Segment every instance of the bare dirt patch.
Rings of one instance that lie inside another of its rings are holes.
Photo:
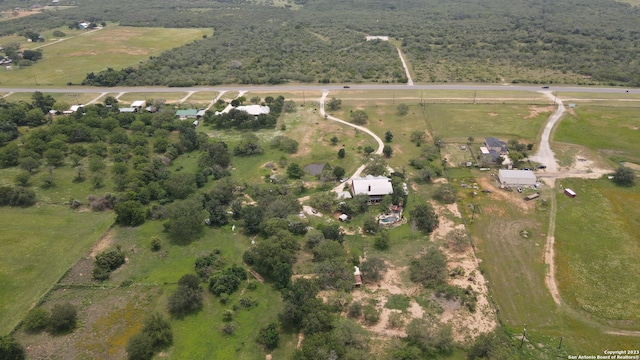
[[[91,251],[89,256],[95,259],[95,256],[101,252],[105,251],[108,248],[115,242],[115,239],[112,233],[113,229],[109,229],[93,247]]]
[[[498,113],[492,112],[488,113],[488,115],[492,117],[498,116]]]
[[[541,114],[542,113],[552,113],[556,110],[554,106],[549,106],[543,107],[531,105],[530,107],[529,105],[529,115],[525,117],[525,119],[529,119],[534,118]]]

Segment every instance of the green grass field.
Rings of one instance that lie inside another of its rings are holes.
[[[8,333],[22,317],[80,257],[87,252],[113,222],[113,213],[76,212],[62,206],[36,206],[24,209],[0,207],[0,249],[0,309],[0,333]]]
[[[622,161],[640,162],[640,146],[638,146],[638,139],[640,135],[640,113],[635,108],[602,107],[594,106],[581,106],[575,109],[575,114],[566,114],[555,131],[554,140],[562,142],[571,143],[584,146],[599,154],[605,159],[615,163]]]
[[[98,72],[109,67],[119,69],[128,66],[135,66],[140,62],[169,49],[191,42],[211,33],[210,29],[174,29],[122,27],[115,25],[109,25],[103,29],[95,31],[65,31],[69,35],[60,41],[50,40],[42,46],[43,54],[43,59],[29,67],[20,69],[17,65],[3,76],[0,85],[29,86],[35,85],[54,86],[65,85],[70,82],[78,85],[89,72]],[[5,41],[1,38],[0,43]]]
[[[556,228],[556,241],[558,272],[558,279],[562,296],[571,306],[618,325],[636,330],[640,328],[640,264],[637,260],[640,255],[640,237],[637,231],[640,225],[640,209],[637,205],[640,201],[640,194],[637,187],[633,188],[616,187],[611,181],[604,179],[593,181],[564,179],[561,184],[566,188],[570,188],[580,194],[574,199],[559,194]]]
[[[472,136],[476,139],[482,139],[486,137],[495,137],[506,140],[514,138],[521,139],[521,142],[534,142],[541,130],[542,126],[552,111],[553,107],[543,107],[520,105],[453,105],[435,104],[425,106],[425,115],[435,135],[439,135],[447,141],[458,142],[466,142],[467,136]]]

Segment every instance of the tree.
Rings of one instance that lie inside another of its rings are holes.
[[[293,274],[292,270],[292,266],[290,263],[286,263],[282,262],[275,265],[273,272],[274,284],[277,290],[285,289],[289,287],[291,283],[291,278]]]
[[[364,168],[364,173],[376,176],[384,175],[387,171],[387,164],[385,160],[382,156],[377,155],[373,155],[367,163],[365,170]]]
[[[289,178],[295,179],[299,179],[303,177],[304,176],[304,172],[301,166],[297,163],[292,163],[290,164],[289,164],[286,171]]]
[[[386,130],[385,137],[385,141],[387,142],[391,142],[394,136],[393,135],[391,131],[389,129],[387,132]]]
[[[24,348],[17,342],[13,336],[9,335],[4,336],[0,337],[0,359],[5,360],[22,360],[26,359]]]
[[[449,184],[443,184],[434,192],[433,198],[444,204],[452,204],[456,202],[457,198],[457,193],[456,189],[453,185]]]
[[[381,259],[372,257],[368,257],[361,265],[359,269],[360,269],[362,276],[362,280],[366,283],[374,283],[382,279],[387,269],[386,263]]]
[[[410,277],[412,281],[419,283],[428,288],[434,289],[446,283],[447,271],[446,262],[446,256],[437,247],[433,246],[418,258],[414,258],[411,262],[410,269]]]
[[[346,173],[345,169],[339,166],[336,166],[333,170],[332,172],[333,176],[337,179],[341,179],[345,174]]]
[[[417,205],[414,209],[410,211],[411,223],[419,229],[428,233],[431,233],[438,225],[438,218],[432,206],[428,203],[423,205]]]
[[[439,354],[449,355],[453,350],[453,339],[450,325],[438,325],[433,323],[428,320],[420,319],[413,319],[407,327],[407,338],[410,343],[420,348],[425,356],[433,357]]]
[[[409,109],[408,105],[404,103],[400,103],[397,107],[398,115],[403,116],[407,114]]]
[[[178,282],[178,287],[174,293],[169,297],[168,304],[168,309],[171,314],[178,317],[181,317],[189,313],[199,310],[202,306],[203,298],[199,279],[196,275],[190,274],[184,274]]]
[[[334,98],[336,97],[332,97],[332,99],[328,102],[327,103],[327,107],[329,110],[330,111],[335,111],[340,109],[341,107],[342,101],[339,99]]]
[[[628,167],[624,166],[619,166],[614,173],[613,182],[618,185],[625,186],[634,186],[636,179],[636,175],[634,170]]]
[[[375,234],[378,230],[378,221],[373,216],[369,215],[365,217],[363,225],[363,231],[366,233]]]
[[[24,187],[27,186],[31,177],[31,175],[27,172],[19,172],[15,177],[16,184]]]
[[[393,150],[391,146],[387,144],[385,144],[383,148],[383,154],[386,158],[390,158],[392,156]]]
[[[161,314],[156,312],[147,317],[143,322],[142,333],[147,334],[151,339],[154,349],[158,350],[166,348],[172,344],[173,340],[173,336],[170,323]]]
[[[339,142],[339,138],[338,137],[334,135],[335,136],[331,137],[330,141],[332,145],[335,145]]]
[[[343,159],[345,156],[345,150],[346,149],[342,148],[340,149],[339,149],[338,153],[338,157],[339,159]]]
[[[362,125],[366,124],[368,120],[368,114],[364,111],[359,109],[352,112],[350,118],[351,118],[351,122],[355,124]]]
[[[364,147],[364,153],[368,156],[372,154],[375,150],[372,146],[368,145]]]
[[[197,187],[195,174],[191,173],[172,173],[163,183],[166,191],[168,195],[175,199],[184,199],[196,191]]]
[[[19,159],[20,167],[30,173],[34,170],[36,170],[40,165],[40,163],[36,158],[29,156],[28,157],[24,157]]]
[[[131,200],[117,203],[114,209],[116,216],[116,223],[125,226],[137,226],[143,224],[145,221],[146,211],[144,206],[140,202]]]
[[[374,242],[374,247],[379,250],[385,250],[389,248],[389,240],[390,242],[388,231],[384,230],[379,233]]]
[[[165,226],[170,238],[177,243],[184,244],[188,243],[198,238],[202,233],[204,229],[204,220],[207,213],[203,210],[202,203],[199,198],[192,197],[185,200],[175,202],[167,207],[168,220]]]
[[[469,145],[473,143],[474,142],[474,138],[473,136],[469,136],[467,139],[467,144]]]
[[[75,307],[71,304],[67,302],[62,304],[57,304],[53,307],[51,311],[51,315],[49,321],[49,327],[53,333],[63,333],[70,332],[75,329],[77,320],[77,311]]]
[[[422,146],[420,145],[425,141],[426,137],[424,131],[416,130],[411,133],[411,135],[410,140],[418,146]]]
[[[43,156],[44,156],[46,160],[48,165],[53,166],[59,166],[63,161],[65,157],[64,153],[61,150],[57,149],[48,149],[44,152]]]
[[[258,335],[257,342],[262,345],[267,349],[274,349],[278,347],[279,339],[279,331],[278,333],[279,323],[273,322],[268,325],[260,330]]]
[[[125,263],[125,256],[119,247],[116,249],[102,252],[97,255],[96,256],[94,267],[92,275],[95,280],[103,281],[109,278],[111,272],[115,270],[123,264]]]
[[[134,335],[128,340],[126,348],[128,355],[128,360],[150,360],[154,357],[155,351],[153,345],[153,341],[149,335],[141,332]]]

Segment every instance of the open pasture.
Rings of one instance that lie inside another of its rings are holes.
[[[20,69],[17,66],[3,76],[3,85],[7,84],[28,86],[37,84],[51,86],[60,86],[68,83],[79,84],[89,72],[97,72],[110,68],[118,69],[129,66],[134,66],[150,57],[200,38],[204,35],[210,34],[211,30],[207,29],[134,28],[110,25],[102,29],[93,31],[83,32],[73,37],[66,37],[61,41],[43,47],[43,58],[31,66]]]
[[[624,160],[640,163],[640,147],[637,142],[640,137],[640,114],[636,108],[603,107],[595,106],[581,106],[566,114],[555,131],[554,137],[555,141],[571,143],[584,146],[597,153],[614,164]]]
[[[640,201],[639,187],[627,188],[618,187],[606,179],[591,181],[572,179],[565,179],[560,182],[566,188],[570,188],[578,193],[578,197],[572,198],[559,194],[556,226],[557,274],[561,295],[572,307],[588,313],[594,317],[619,326],[636,330],[640,329],[640,265],[637,260],[640,255],[640,237],[637,230],[640,226],[640,210],[637,205]]]
[[[24,209],[0,207],[0,217],[4,220],[0,222],[0,273],[0,333],[8,333],[24,315],[78,259],[83,254],[87,252],[113,222],[113,214],[109,212],[99,213],[73,211],[64,206],[36,206]]]
[[[550,115],[556,108],[552,106],[518,105],[485,105],[481,104],[471,105],[461,105],[429,104],[425,107],[426,119],[434,133],[432,135],[441,137],[447,141],[458,142],[465,142],[469,135],[479,140],[488,137],[495,137],[506,140],[516,138],[524,142],[534,143],[539,134],[542,130],[542,126]]]

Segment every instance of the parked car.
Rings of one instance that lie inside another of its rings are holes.
[[[549,89],[549,86],[542,86],[543,89]]]
[[[345,85],[344,84],[343,88],[347,89],[351,87],[347,85]]]
[[[538,168],[536,169],[544,169],[548,168],[544,165],[540,165],[536,167]]]

